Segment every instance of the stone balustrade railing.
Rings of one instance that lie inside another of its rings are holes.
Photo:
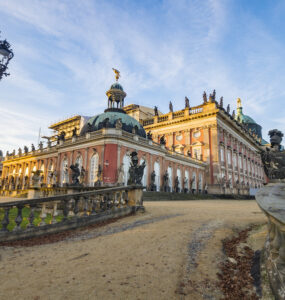
[[[0,221],[2,226],[0,230],[0,242],[31,237],[44,234],[57,232],[91,224],[96,222],[129,214],[136,211],[139,208],[143,208],[142,203],[142,186],[125,186],[123,187],[116,187],[90,191],[84,192],[61,195],[43,198],[31,199],[0,203]]]
[[[257,193],[256,200],[258,204],[267,217],[268,221],[268,234],[265,246],[266,262],[266,267],[272,289],[276,299],[285,299],[285,182],[284,180],[276,182],[271,182]]]

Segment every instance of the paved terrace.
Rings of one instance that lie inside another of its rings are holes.
[[[198,200],[200,201],[150,202],[145,202],[146,213],[127,217],[102,227],[87,229],[60,242],[30,247],[0,247],[0,271],[2,275],[0,285],[1,290],[0,299],[139,299],[218,299],[222,296],[216,286],[218,264],[224,257],[222,250],[222,240],[233,233],[233,228],[242,229],[247,227],[251,224],[264,224],[267,220],[254,201],[220,200]],[[185,294],[177,293],[182,286]]]

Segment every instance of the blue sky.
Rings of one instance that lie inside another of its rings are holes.
[[[48,126],[52,123],[76,114],[91,116],[103,111],[107,104],[105,92],[114,81],[112,67],[119,69],[122,75],[120,82],[127,93],[126,104],[134,103],[152,107],[156,104],[162,112],[168,112],[168,103],[172,100],[175,111],[184,107],[184,97],[188,96],[191,106],[199,105],[202,101],[202,94],[204,90],[209,93],[216,89],[218,98],[224,96],[224,103],[235,109],[237,97],[242,99],[244,111],[263,127],[263,136],[266,140],[268,129],[277,128],[285,132],[285,18],[285,2],[272,0],[199,0],[139,1],[51,0],[47,1],[31,0],[0,0],[0,21],[1,39],[5,38],[11,43],[15,56],[8,67],[11,75],[0,82],[0,148],[5,152],[37,142],[39,127],[45,135],[49,133]]]

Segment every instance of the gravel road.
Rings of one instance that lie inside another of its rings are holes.
[[[5,247],[0,247],[0,272],[1,276],[0,287],[0,299],[30,299],[34,300],[45,299],[169,299],[219,299],[221,295],[216,288],[216,275],[218,268],[218,263],[223,259],[222,244],[222,239],[232,234],[232,230],[247,227],[251,224],[262,224],[267,221],[254,201],[220,200],[198,200],[200,201],[150,202],[145,203],[146,212],[124,218],[103,227],[91,228],[60,242],[38,246],[17,248]]]

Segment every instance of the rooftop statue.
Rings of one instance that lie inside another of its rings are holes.
[[[204,90],[203,97],[203,101],[205,105],[207,102],[207,95],[205,91]]]
[[[75,126],[74,129],[72,131],[72,137],[77,137],[77,129]]]
[[[154,108],[154,112],[155,116],[158,116],[158,107],[156,105]]]
[[[223,108],[223,95],[220,99],[220,105],[219,103],[220,108]]]
[[[160,144],[162,145],[166,145],[166,142],[165,137],[163,134],[160,138]]]
[[[171,101],[169,103],[169,111],[172,112],[173,112],[173,105]]]
[[[34,144],[31,144],[31,151],[35,151],[35,147]]]
[[[185,108],[190,108],[190,105],[188,97],[185,96]]]
[[[237,100],[237,108],[241,108],[242,107],[241,100],[239,97]]]
[[[150,140],[152,140],[152,134],[150,130],[147,134],[147,138]]]
[[[228,103],[227,108],[226,110],[228,114],[230,114],[230,104],[229,105]]]
[[[114,68],[112,68],[113,72],[114,70],[115,76],[116,81],[119,81],[117,80],[121,77],[120,72],[120,71]]]

